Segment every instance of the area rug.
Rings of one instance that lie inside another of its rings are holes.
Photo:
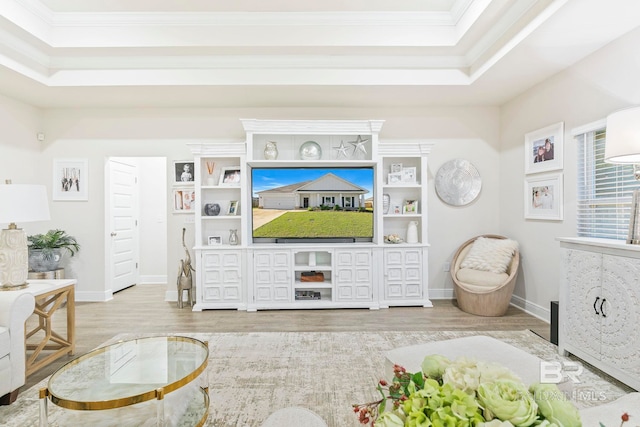
[[[398,347],[475,335],[487,335],[501,340],[548,361],[564,360],[557,352],[557,347],[529,331],[461,332],[426,332],[386,332],[228,333],[201,334],[187,333],[169,334],[189,336],[209,343],[210,354],[208,376],[211,401],[209,417],[205,425],[219,427],[242,427],[259,426],[273,411],[290,406],[302,406],[310,409],[322,417],[330,427],[359,426],[350,404],[370,401],[376,398],[375,385],[384,375],[385,352]],[[578,397],[575,402],[578,407],[583,408],[612,401],[629,392],[628,388],[585,366],[585,373],[581,375],[582,383],[575,388]],[[21,392],[17,401],[10,406],[0,408],[0,425],[11,427],[38,426],[38,390],[46,385],[47,378],[28,390]],[[58,408],[49,403],[50,426],[64,425],[55,421]],[[120,334],[107,342],[141,337],[150,335]]]

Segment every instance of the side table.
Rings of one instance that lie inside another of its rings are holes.
[[[27,376],[63,356],[68,354],[73,355],[75,348],[75,286],[77,282],[75,279],[57,279],[55,280],[28,280],[29,286],[19,291],[33,294],[36,301],[34,312],[38,317],[38,325],[26,333],[26,347],[27,351],[26,372]],[[53,314],[61,307],[66,302],[66,318],[67,322],[66,337],[53,330],[52,319]],[[29,339],[41,331],[43,332],[42,339],[35,343],[29,343]],[[42,351],[51,351],[51,353],[44,355]]]

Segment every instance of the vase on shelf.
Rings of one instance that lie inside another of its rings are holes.
[[[389,213],[390,205],[390,195],[388,194],[383,194],[383,214],[385,214],[385,215]]]
[[[276,160],[278,156],[278,151],[276,142],[272,141],[268,141],[265,145],[264,152],[264,159],[267,160]]]
[[[207,175],[205,182],[207,186],[211,186],[215,185],[215,182],[213,178],[213,174],[215,163],[216,162],[210,161],[206,161]]]
[[[418,228],[417,230],[418,222],[416,221],[410,221],[408,225],[407,230],[406,243],[418,243]]]
[[[237,229],[230,229],[229,240],[229,244],[232,245],[238,245],[239,241],[239,239],[237,233]]]

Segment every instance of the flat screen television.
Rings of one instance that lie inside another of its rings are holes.
[[[303,243],[328,242],[333,243],[372,242],[374,232],[374,195],[375,171],[372,167],[255,167],[251,169],[252,220],[252,237],[254,243]]]

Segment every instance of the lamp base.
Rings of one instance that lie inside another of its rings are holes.
[[[28,251],[26,234],[23,229],[16,228],[14,229],[3,229],[0,233],[0,288],[9,288],[15,289],[18,287],[26,287],[28,272]]]
[[[628,233],[627,244],[640,245],[640,190],[636,189],[633,193],[632,198],[632,203],[631,207]]]
[[[5,291],[13,291],[27,288],[30,285],[27,283],[23,283],[25,284],[17,285],[0,285],[0,292]]]

